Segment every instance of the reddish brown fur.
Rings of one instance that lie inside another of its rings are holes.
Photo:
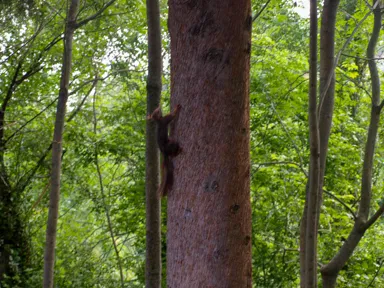
[[[170,139],[168,135],[168,127],[170,123],[178,114],[182,106],[177,105],[176,109],[172,112],[162,117],[162,112],[160,107],[156,108],[153,112],[148,118],[155,121],[157,125],[157,140],[159,148],[163,156],[162,171],[162,178],[160,186],[159,184],[158,192],[161,197],[166,196],[168,190],[172,189],[173,181],[173,165],[172,161],[169,157],[175,157],[182,151],[178,143]]]

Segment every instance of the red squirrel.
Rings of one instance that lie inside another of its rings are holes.
[[[181,105],[177,105],[174,111],[162,117],[162,112],[160,107],[156,108],[150,116],[147,118],[155,121],[157,126],[157,140],[159,149],[163,156],[163,160],[161,170],[162,174],[162,178],[161,183],[158,189],[158,194],[162,197],[166,196],[169,189],[172,189],[173,181],[173,165],[172,161],[169,157],[175,157],[181,152],[181,148],[178,143],[170,139],[168,135],[168,127],[170,123],[178,114],[181,108]]]

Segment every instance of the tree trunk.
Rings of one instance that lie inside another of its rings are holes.
[[[319,118],[320,150],[320,180],[318,206],[318,223],[322,201],[322,188],[323,188],[329,139],[331,130],[334,107],[335,81],[335,51],[335,34],[336,16],[338,7],[340,0],[325,0],[322,13],[320,37],[320,91]]]
[[[317,28],[317,0],[310,0],[310,43],[309,100],[308,116],[309,122],[310,154],[310,163],[308,184],[306,190],[305,208],[303,214],[301,225],[300,238],[301,242],[300,247],[301,277],[301,287],[310,288],[317,287],[317,252],[316,248],[317,242],[317,233],[318,197],[320,181],[320,161],[319,157],[320,151],[320,144],[318,124],[317,113]]]
[[[362,176],[361,193],[361,197],[358,214],[353,228],[347,239],[332,260],[321,268],[323,283],[323,288],[331,288],[336,286],[336,281],[340,271],[352,255],[355,249],[366,231],[380,216],[383,213],[384,205],[369,219],[372,185],[372,179],[373,161],[376,142],[380,119],[380,113],[383,107],[383,102],[380,103],[380,81],[379,76],[374,58],[375,56],[375,48],[380,34],[382,18],[381,13],[381,9],[378,1],[374,1],[374,6],[373,10],[374,16],[374,26],[371,38],[367,50],[367,59],[369,59],[369,65],[371,77],[372,89],[372,100],[371,115],[365,151]]]
[[[65,32],[63,62],[61,77],[59,96],[57,107],[56,118],[54,130],[54,134],[52,144],[52,162],[51,185],[49,211],[46,234],[46,242],[44,258],[44,265],[43,288],[53,288],[55,250],[56,242],[57,224],[59,208],[60,185],[61,165],[62,143],[62,137],[64,126],[64,121],[66,108],[66,104],[68,97],[68,89],[72,60],[72,46],[76,17],[79,4],[79,0],[72,0],[68,13]]]
[[[146,288],[157,288],[161,287],[161,220],[161,204],[157,189],[159,182],[159,154],[157,146],[155,121],[147,121],[146,126],[146,275]],[[162,66],[161,43],[159,0],[147,0],[148,45],[148,68],[147,91],[147,112],[149,116],[159,104],[162,86]]]
[[[182,153],[174,158],[174,187],[168,194],[167,282],[169,288],[216,287],[252,287],[251,258],[250,162],[249,155],[249,67],[251,24],[250,0],[236,0],[187,1],[169,0],[169,27],[171,38],[171,101],[174,107],[177,103],[182,105],[179,117],[175,121],[173,139],[181,144]]]
[[[317,19],[315,24],[316,2],[311,3],[311,56],[310,69],[311,73],[310,88],[310,110],[309,114],[310,126],[310,137],[311,153],[309,185],[306,189],[306,202],[302,222],[300,238],[302,243],[301,246],[301,287],[317,287],[317,239],[318,227],[322,197],[322,190],[324,179],[328,144],[332,122],[334,102],[335,74],[334,59],[335,26],[337,9],[339,4],[339,0],[326,0],[323,7],[320,36],[320,99],[318,107],[316,101],[317,94],[316,90],[317,64],[317,59],[315,59],[317,52]]]

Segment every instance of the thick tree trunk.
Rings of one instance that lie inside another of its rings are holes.
[[[57,107],[56,118],[54,130],[54,134],[52,144],[52,160],[51,185],[49,211],[46,234],[46,242],[44,258],[44,265],[43,288],[53,288],[55,250],[56,242],[57,224],[59,208],[60,186],[61,165],[62,143],[62,136],[64,128],[64,123],[66,107],[66,103],[68,98],[68,89],[72,60],[72,48],[73,36],[75,28],[75,22],[79,4],[79,0],[72,0],[68,13],[65,33],[64,46],[63,62],[60,86],[59,97]]]
[[[175,120],[173,139],[179,142],[182,148],[182,153],[174,159],[175,173],[173,189],[168,192],[167,285],[172,288],[215,287],[251,287],[251,231],[249,133],[249,65],[251,25],[252,21],[249,0],[227,0],[191,1],[169,0],[169,27],[171,38],[171,100],[174,107],[177,103],[182,105],[179,118]]]
[[[159,155],[157,146],[155,121],[147,121],[146,128],[146,275],[146,288],[157,288],[161,287],[161,228],[161,204],[157,190],[159,183]],[[158,107],[162,88],[162,66],[161,43],[159,0],[147,0],[148,45],[148,69],[147,92],[147,111],[148,115],[152,114],[153,110]]]

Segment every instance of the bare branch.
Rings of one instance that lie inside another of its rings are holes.
[[[40,71],[43,67],[38,64],[40,63],[37,63],[31,67],[31,69],[21,76],[21,78],[16,81],[15,84],[17,86],[21,84],[24,81],[35,74]]]
[[[28,174],[27,179],[24,181],[22,181],[24,177],[20,178],[17,183],[16,186],[17,191],[20,193],[22,193],[30,183],[31,182],[33,177],[44,162],[45,159],[52,148],[52,144],[49,145],[49,146],[44,152],[36,164],[34,168],[32,168],[29,172],[25,173]]]
[[[268,0],[257,14],[252,18],[252,22],[254,22],[262,13],[269,4],[271,1],[272,0]]]
[[[379,106],[379,110],[381,111],[384,105],[384,100],[382,100]]]
[[[365,224],[365,228],[366,230],[370,228],[379,218],[384,212],[384,202],[380,207],[375,213]]]
[[[328,191],[323,189],[323,192],[332,197],[333,198],[343,206],[345,207],[347,211],[349,211],[352,215],[354,220],[356,220],[357,217],[354,211],[342,200],[332,193]]]
[[[50,184],[50,180],[46,185],[42,192],[39,196],[38,198],[35,202],[30,209],[30,211],[34,210],[36,207],[41,201],[44,196],[48,190]]]
[[[106,4],[97,12],[91,16],[77,23],[76,22],[75,29],[79,28],[84,25],[93,20],[102,14],[107,8],[113,4],[116,0],[111,0]]]
[[[1,62],[0,63],[1,64],[5,63],[14,55],[21,50],[31,42],[33,42],[35,39],[39,34],[42,30],[43,27],[41,26],[44,24],[40,24],[36,30],[36,32],[17,48],[15,47],[13,47],[13,50],[11,45],[7,47],[6,46],[6,50],[10,50],[10,48],[13,52]]]
[[[57,101],[58,97],[56,97],[55,100],[54,100],[50,103],[42,110],[30,119],[27,121],[22,125],[13,133],[4,141],[4,145],[9,141],[25,127],[34,120],[38,117],[50,107]]]
[[[364,57],[356,56],[348,54],[342,53],[340,54],[346,57],[353,58],[366,61],[375,60],[373,61],[384,60],[384,57],[377,57],[369,59],[370,58]]]
[[[23,62],[19,62],[14,73],[12,80],[7,91],[7,93],[1,105],[0,110],[0,162],[4,161],[3,160],[4,145],[3,141],[4,135],[4,128],[5,112],[9,101],[11,100],[15,86],[16,80],[20,71]]]
[[[48,51],[56,44],[60,41],[64,39],[64,38],[61,34],[57,36],[51,41],[51,42],[47,44],[45,48],[44,47],[43,51]]]
[[[372,287],[373,287],[372,285],[377,277],[384,263],[384,261],[382,258],[380,261],[380,264],[376,271],[374,276],[367,287],[367,288]]]
[[[358,88],[362,90],[370,97],[371,97],[371,94],[366,88],[355,81],[356,80],[350,77],[346,74],[342,74],[342,76],[346,78],[351,82]]]
[[[282,165],[293,165],[298,167],[303,173],[306,177],[308,177],[308,173],[303,167],[301,164],[291,161],[274,161],[272,162],[267,162],[259,163],[255,163],[255,165],[261,166],[265,166]]]
[[[94,78],[89,80],[87,80],[80,85],[75,89],[70,92],[69,95],[70,96],[75,94],[82,89],[82,88],[90,83],[94,83],[96,81],[102,81],[106,79],[113,74],[108,74],[107,76],[98,78]]]
[[[97,84],[98,80],[98,78],[95,78],[91,87],[83,98],[80,104],[76,109],[69,117],[67,121],[68,122],[70,122],[78,113],[81,109],[86,100],[91,93],[93,89],[94,89]]]
[[[1,106],[1,111],[4,112],[5,112],[6,109],[9,101],[10,101],[11,97],[16,85],[18,75],[20,71],[22,66],[22,62],[20,61],[17,66],[15,71],[11,82],[7,91],[6,97],[5,97]]]

